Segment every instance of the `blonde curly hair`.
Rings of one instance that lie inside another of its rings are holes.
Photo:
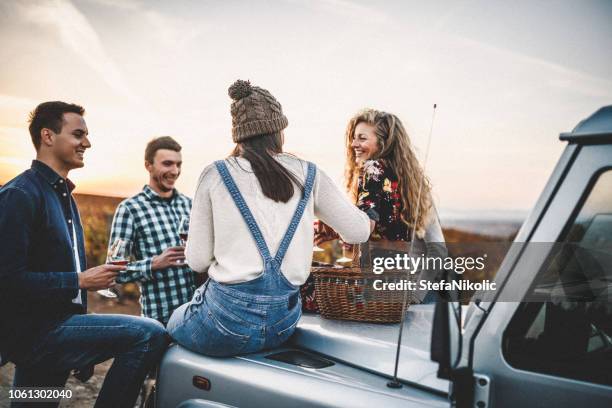
[[[398,117],[393,114],[373,109],[364,109],[352,117],[347,126],[345,136],[346,156],[345,174],[346,188],[355,203],[357,199],[357,181],[362,167],[356,161],[355,151],[352,146],[356,126],[360,123],[366,123],[375,127],[378,150],[372,159],[381,160],[397,175],[399,192],[402,206],[401,215],[401,220],[411,228],[420,239],[424,237],[433,204],[431,193],[431,185],[418,161],[405,128]],[[419,187],[421,190],[419,198]]]

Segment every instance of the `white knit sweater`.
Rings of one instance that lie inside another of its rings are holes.
[[[263,262],[248,228],[215,167],[212,163],[204,169],[199,180],[192,208],[189,235],[186,251],[187,262],[193,270],[201,273],[208,271],[210,277],[218,282],[229,283],[246,282],[259,276],[263,269]],[[366,242],[370,234],[370,224],[368,216],[357,208],[321,169],[317,168],[313,192],[281,266],[282,273],[293,285],[303,284],[308,276],[312,259],[313,237],[313,220],[318,218],[333,228],[348,243]],[[286,203],[275,202],[263,195],[260,185],[247,160],[242,158],[226,160],[229,171],[261,230],[272,256],[275,255],[296,208],[301,194],[297,187],[293,197]],[[275,158],[304,182],[307,170],[307,163],[287,154],[279,154]]]

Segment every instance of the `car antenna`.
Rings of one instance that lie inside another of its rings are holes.
[[[416,229],[416,220],[418,220],[420,208],[420,202],[425,176],[425,172],[429,153],[433,130],[434,121],[436,112],[437,104],[434,102],[431,122],[422,170],[422,177],[420,181],[417,197],[417,205],[415,213],[415,224],[412,229],[410,246],[409,249],[409,254],[412,254],[415,239]],[[397,377],[400,352],[401,348],[401,343],[405,316],[407,309],[408,292],[404,291],[403,297],[402,310],[400,320],[398,339],[396,351],[396,354],[393,377],[391,381],[387,383],[387,386],[391,388],[401,388],[402,386]]]

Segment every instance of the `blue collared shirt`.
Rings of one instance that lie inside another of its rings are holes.
[[[30,169],[17,176],[0,189],[0,350],[11,358],[17,359],[29,351],[34,342],[71,315],[86,312],[87,296],[85,291],[81,291],[82,304],[76,304],[71,300],[79,294],[78,278],[73,245],[73,226],[76,234],[80,270],[86,270],[83,230],[76,204],[71,194],[75,184],[62,177],[44,163],[34,160]]]

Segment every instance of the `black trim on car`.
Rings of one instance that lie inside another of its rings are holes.
[[[563,141],[568,141],[569,143],[592,144],[606,144],[612,142],[612,132],[592,133],[575,133],[572,132],[568,133],[560,133],[559,139]]]

